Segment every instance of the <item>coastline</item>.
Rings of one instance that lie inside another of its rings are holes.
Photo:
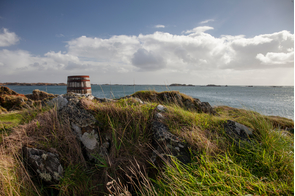
[[[143,90],[155,90],[159,92],[170,90],[175,90],[195,98],[198,98],[202,101],[208,102],[213,106],[217,106],[224,105],[236,108],[243,108],[257,111],[265,115],[282,116],[287,118],[294,119],[294,88],[287,86],[280,88],[276,88],[268,86],[255,86],[251,88],[244,86],[213,87],[193,86],[178,86],[134,85],[92,85],[92,93],[95,97],[104,98],[119,98]],[[16,85],[12,86],[6,86],[21,94],[30,94],[35,88],[46,92],[60,95],[66,93],[66,86],[19,86]]]

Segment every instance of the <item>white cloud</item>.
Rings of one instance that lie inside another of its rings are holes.
[[[216,20],[212,19],[207,19],[209,20],[202,21],[198,24],[205,24],[209,22],[214,22]]]
[[[165,28],[165,25],[162,25],[158,24],[160,25],[155,25],[154,28]]]
[[[181,35],[175,35],[170,33],[157,31],[151,34],[140,34],[136,36],[119,35],[104,39],[96,37],[90,37],[82,36],[71,40],[67,42],[67,51],[59,52],[50,51],[41,56],[36,56],[24,50],[0,50],[0,78],[5,79],[6,75],[28,74],[32,72],[44,73],[44,78],[48,77],[45,72],[57,73],[66,75],[73,74],[90,73],[98,75],[97,80],[103,79],[107,82],[117,80],[117,83],[132,83],[132,77],[143,83],[161,83],[169,79],[172,83],[178,81],[185,81],[196,84],[200,83],[221,83],[217,81],[223,81],[227,84],[240,84],[247,83],[245,78],[250,77],[258,83],[260,77],[262,82],[271,82],[275,80],[268,77],[275,75],[279,69],[281,74],[285,72],[292,77],[292,72],[294,68],[294,35],[287,31],[282,31],[269,34],[264,34],[251,37],[226,35],[219,37],[215,37],[205,31],[214,29],[209,26],[200,26],[191,30],[187,30]],[[277,77],[278,85],[280,81],[288,82],[295,80],[293,79],[283,80],[283,75]],[[154,80],[153,76],[160,77]]]
[[[66,37],[62,34],[55,34],[57,35],[55,36],[60,38],[61,37]]]
[[[129,62],[132,55],[136,52],[140,45],[140,44],[136,36],[131,36],[122,35],[118,36],[113,36],[108,39],[94,38],[83,36],[72,40],[68,42],[68,54],[80,57],[92,58],[98,61],[103,62],[107,62],[116,60],[117,61]]]
[[[53,60],[57,63],[61,63],[64,64],[68,62],[74,62],[78,63],[79,62],[79,58],[76,56],[75,56],[68,54],[62,54],[61,51],[60,51],[56,53],[52,51],[49,52],[43,55]]]
[[[184,31],[183,33],[193,35],[202,33],[206,31],[214,29],[213,27],[207,26],[200,26],[198,27],[197,27],[191,30]]]
[[[9,32],[8,29],[4,28],[3,29],[3,33],[0,33],[0,47],[5,47],[13,45],[14,45],[21,39],[13,32]]]
[[[269,52],[265,55],[261,54],[262,53],[257,54],[256,58],[260,60],[263,64],[271,64],[269,65],[278,64],[284,64],[293,63],[294,61],[294,52],[286,53],[277,53]]]

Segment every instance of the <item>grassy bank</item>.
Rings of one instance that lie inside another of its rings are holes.
[[[98,122],[100,137],[110,138],[111,142],[107,157],[96,156],[96,162],[90,162],[84,159],[81,144],[76,140],[69,124],[60,121],[56,108],[38,108],[24,112],[0,115],[2,126],[1,132],[2,138],[0,145],[0,195],[120,195],[127,195],[131,192],[136,195],[283,195],[294,195],[294,143],[293,134],[284,129],[294,127],[294,121],[279,117],[267,117],[255,112],[223,106],[215,108],[215,115],[189,110],[178,102],[160,102],[169,110],[163,114],[163,121],[172,133],[181,138],[188,144],[192,159],[191,163],[183,164],[173,157],[157,165],[151,164],[150,158],[153,152],[151,123],[155,116],[155,109],[158,100],[150,100],[143,105],[133,98],[127,98],[112,102],[101,102],[81,99],[81,106],[94,115]],[[57,185],[48,185],[37,179],[33,178],[22,158],[22,146],[30,146],[58,153],[65,171],[63,178]],[[228,120],[232,120],[254,129],[251,142],[241,142],[237,145],[225,134],[224,123]],[[154,92],[136,92],[137,97],[144,99],[147,94],[154,94]],[[183,96],[187,99],[193,99],[187,96]]]

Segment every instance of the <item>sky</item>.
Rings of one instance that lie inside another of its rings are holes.
[[[288,0],[82,0],[53,0],[49,1],[31,0],[0,0],[0,82],[43,82],[58,83],[67,81],[67,76],[74,75],[89,75],[92,84],[155,84],[168,85],[172,83],[203,85],[209,84],[228,85],[294,85],[294,0]]]

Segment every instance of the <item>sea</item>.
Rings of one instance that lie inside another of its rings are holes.
[[[126,96],[142,90],[154,90],[158,92],[175,90],[195,98],[199,99],[203,102],[208,102],[212,106],[219,106],[223,105],[255,111],[265,115],[278,116],[289,118],[294,120],[294,86],[176,86],[154,85],[92,85],[92,95],[99,98],[118,98]],[[67,86],[20,86],[8,85],[9,88],[21,94],[31,94],[34,89],[38,89],[49,93],[58,94],[65,94]]]

